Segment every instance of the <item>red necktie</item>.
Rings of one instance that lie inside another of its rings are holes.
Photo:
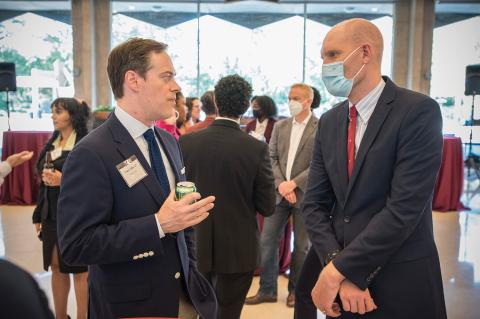
[[[357,118],[357,111],[355,105],[353,105],[349,110],[349,115],[348,138],[347,148],[348,160],[348,175],[350,178],[353,170],[355,158],[355,137]]]

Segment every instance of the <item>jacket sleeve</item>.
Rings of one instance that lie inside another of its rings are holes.
[[[329,150],[322,149],[322,140],[325,139],[321,124],[323,116],[319,122],[315,139],[310,168],[304,200],[302,212],[309,237],[316,252],[322,264],[329,253],[342,249],[336,238],[333,228],[331,217],[331,211],[335,202],[335,198],[332,186],[328,175],[325,166],[322,153]]]
[[[3,184],[4,180],[5,177],[11,172],[12,168],[5,160],[4,162],[0,162],[0,186]]]
[[[369,283],[368,277],[372,272],[376,273],[402,245],[409,237],[425,214],[431,213],[431,199],[438,171],[441,161],[443,140],[442,135],[442,119],[438,104],[433,100],[429,98],[411,108],[404,118],[399,129],[396,156],[390,194],[383,209],[371,219],[368,225],[336,258],[333,262],[337,269],[347,278],[362,289],[366,289]]]
[[[280,183],[284,182],[286,179],[282,172],[281,172],[279,160],[278,147],[278,138],[279,140],[278,134],[279,122],[278,122],[274,125],[271,138],[269,144],[269,151],[271,163],[272,168],[273,172],[275,187],[275,189],[277,189]]]
[[[271,165],[268,150],[267,144],[262,143],[262,148],[261,157],[254,183],[253,195],[256,209],[261,215],[265,216],[269,216],[273,214],[275,209],[275,188]]]
[[[57,212],[57,225],[59,245],[64,260],[68,263],[74,265],[108,264],[131,261],[138,252],[147,251],[153,251],[158,257],[163,255],[162,241],[159,236],[154,214],[137,218],[115,221],[113,214],[115,208],[114,203],[113,185],[103,160],[90,145],[82,144],[77,145],[69,155],[64,166]]]

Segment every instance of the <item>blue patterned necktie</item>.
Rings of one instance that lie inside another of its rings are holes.
[[[160,149],[156,140],[154,131],[152,129],[148,129],[143,135],[148,143],[149,154],[150,158],[151,166],[158,180],[165,195],[168,196],[170,192],[170,187],[164,164],[162,158],[161,154]]]

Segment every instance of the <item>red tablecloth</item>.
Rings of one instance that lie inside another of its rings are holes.
[[[452,211],[466,209],[460,201],[463,189],[464,165],[462,150],[462,142],[460,137],[449,137],[445,136],[443,139],[443,146],[442,163],[439,172],[433,198],[433,209],[437,211]]]
[[[19,204],[28,205],[35,204],[39,186],[39,182],[37,178],[35,165],[39,154],[47,141],[53,132],[7,131],[3,135],[2,160],[5,160],[8,156],[25,150],[34,151],[34,155],[30,161],[14,168],[10,174],[6,178],[1,188],[0,203],[5,204]]]

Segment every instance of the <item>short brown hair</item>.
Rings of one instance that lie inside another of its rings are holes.
[[[309,99],[313,99],[314,97],[314,93],[312,87],[303,83],[296,83],[291,86],[291,89],[295,88],[299,88],[303,90],[305,94],[305,96]]]
[[[160,53],[163,52],[167,49],[167,44],[166,44],[149,39],[136,38],[132,38],[115,47],[110,53],[108,59],[107,70],[110,83],[115,98],[118,99],[123,97],[124,93],[123,88],[125,73],[130,70],[133,70],[141,76],[144,77],[150,66],[150,52]]]

